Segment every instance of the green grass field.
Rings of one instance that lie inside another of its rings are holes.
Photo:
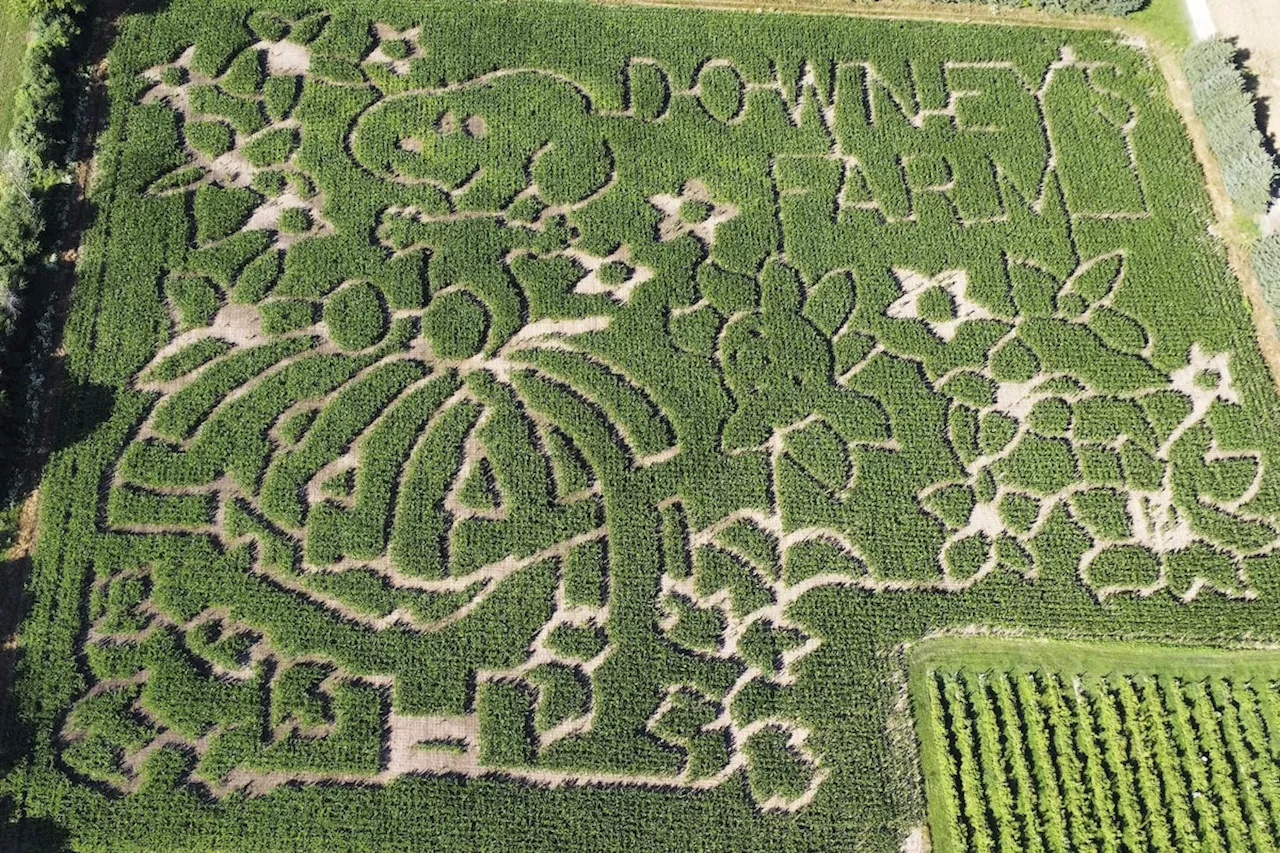
[[[14,91],[19,82],[28,22],[26,16],[20,9],[19,0],[0,0],[0,146],[7,145]]]
[[[332,3],[176,1],[123,18],[109,59],[111,103],[66,342],[63,443],[43,478],[41,526],[16,687],[15,768],[5,778],[15,840],[54,830],[75,850],[894,850],[925,817],[915,741],[898,737],[897,649],[934,631],[978,624],[1039,634],[1203,644],[1280,635],[1280,409],[1239,289],[1213,236],[1200,169],[1152,58],[1120,33],[535,2]],[[976,850],[1016,850],[1013,833],[975,833]]]
[[[1144,8],[1127,17],[1125,21],[1139,26],[1154,38],[1174,48],[1185,48],[1191,41],[1190,25],[1187,16],[1185,5],[1181,0],[1152,0]]]

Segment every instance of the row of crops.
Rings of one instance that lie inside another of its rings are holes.
[[[934,848],[943,851],[1061,851],[1094,849],[1134,851],[1273,851],[1280,829],[1280,751],[1280,694],[1274,681],[1260,677],[1107,674],[1017,670],[1010,672],[973,669],[932,670],[922,675],[929,717],[921,723],[940,772],[928,780]]]

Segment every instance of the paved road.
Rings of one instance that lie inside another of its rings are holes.
[[[1216,31],[1208,0],[1184,0],[1185,4],[1192,26],[1193,35],[1196,41],[1205,39],[1214,35]]]

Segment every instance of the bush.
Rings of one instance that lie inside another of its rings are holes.
[[[188,123],[185,132],[188,143],[199,152],[207,156],[215,158],[230,151],[234,145],[234,139],[232,129],[221,121],[199,121]]]
[[[149,377],[156,381],[167,382],[181,377],[228,351],[232,344],[217,338],[201,338],[161,361],[149,373]]]
[[[210,185],[203,185],[195,192],[194,209],[197,226],[197,242],[202,245],[228,237],[241,229],[262,199],[260,195],[246,188],[234,188],[226,189]]]
[[[261,40],[270,41],[279,41],[285,38],[289,32],[289,26],[286,21],[271,13],[258,10],[250,13],[247,23],[252,32]]]
[[[1221,170],[1228,194],[1239,209],[1252,215],[1264,214],[1272,200],[1272,190],[1277,178],[1277,166],[1258,124],[1257,105],[1252,94],[1247,91],[1245,79],[1239,67],[1236,46],[1221,40],[1206,40],[1192,45],[1183,55],[1183,67],[1191,87],[1193,107],[1204,125],[1210,146]]]
[[[411,50],[410,44],[406,41],[402,39],[388,39],[380,42],[380,46],[384,54],[388,57],[394,60],[406,59],[410,56]]]
[[[243,152],[247,159],[255,166],[260,168],[285,162],[292,153],[298,142],[296,130],[290,128],[278,128],[265,131],[245,144]]]
[[[210,325],[220,305],[220,299],[217,292],[209,280],[201,276],[172,276],[166,281],[165,292],[179,313],[181,328],[186,328]]]
[[[244,50],[233,60],[222,79],[222,85],[229,92],[239,95],[254,95],[260,91],[265,75],[263,65],[264,59],[262,53],[256,50]]]
[[[270,118],[275,122],[286,118],[296,102],[299,89],[299,79],[295,76],[272,76],[267,79],[263,85],[264,99],[264,105]]]
[[[423,329],[438,359],[461,360],[477,355],[484,343],[488,324],[488,316],[482,303],[466,291],[456,291],[433,298],[423,320]]]
[[[310,215],[304,208],[296,207],[290,207],[281,211],[278,221],[279,230],[283,233],[298,234],[311,230],[312,222]]]
[[[261,307],[263,330],[269,334],[280,334],[309,326],[315,321],[315,303],[306,300],[284,299],[264,303]]]
[[[287,179],[285,173],[279,170],[263,170],[254,175],[252,182],[252,188],[266,197],[273,198],[279,196],[285,189],[287,185]]]
[[[24,291],[37,258],[46,247],[45,226],[49,194],[62,179],[60,129],[65,117],[65,81],[76,79],[74,73],[66,66],[80,30],[79,19],[86,7],[80,0],[31,0],[24,6],[30,16],[29,37],[18,86],[13,94],[12,124],[7,144],[0,140],[0,350],[7,350]],[[5,395],[0,391],[0,407],[5,406]]]

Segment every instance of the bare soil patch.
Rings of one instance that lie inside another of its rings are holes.
[[[275,75],[305,74],[310,68],[310,51],[306,46],[288,41],[279,42],[260,42],[256,47],[266,50],[266,62],[269,73]]]

